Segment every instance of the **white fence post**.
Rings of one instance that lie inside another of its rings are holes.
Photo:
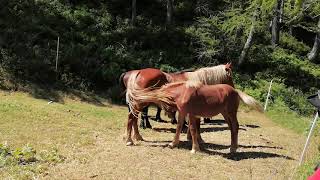
[[[308,145],[309,145],[310,138],[314,129],[314,128],[316,124],[317,119],[319,115],[319,111],[317,111],[317,112],[314,119],[310,130],[305,144],[303,151],[300,158],[299,165],[299,166],[301,165],[304,158],[304,155]]]
[[[272,85],[273,79],[270,81],[270,83],[267,96],[266,99],[264,107],[264,111],[266,111],[267,107],[268,101],[269,98]]]
[[[56,70],[56,81],[58,78],[58,65],[59,51],[59,39],[60,39],[58,35],[57,43],[56,56],[56,57],[55,72]]]

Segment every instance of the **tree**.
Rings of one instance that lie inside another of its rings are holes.
[[[253,15],[253,19],[249,34],[243,49],[240,56],[238,63],[238,65],[241,65],[244,61],[251,46],[253,41],[253,38],[255,30],[255,26],[260,10],[261,0],[257,5],[256,9]]]
[[[280,12],[284,11],[281,9],[283,8],[282,5],[284,0],[277,0],[275,7],[275,14],[272,21],[271,32],[272,33],[271,42],[272,46],[274,46],[278,45],[279,41],[280,29],[280,19],[282,19],[281,15],[283,14]]]
[[[167,0],[167,14],[166,21],[168,25],[171,25],[172,23],[173,9],[173,0]]]
[[[313,47],[311,51],[310,51],[308,55],[308,59],[311,61],[315,61],[315,60],[319,53],[320,45],[320,18],[319,16],[317,31],[315,38]]]
[[[135,25],[136,21],[136,0],[132,0],[132,15],[131,19],[132,17],[131,21],[132,25]]]

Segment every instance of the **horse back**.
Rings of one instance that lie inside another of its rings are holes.
[[[161,71],[158,69],[150,68],[145,69],[139,70],[139,74],[137,78],[137,82],[136,83],[142,88],[150,87],[152,86],[156,87],[160,87],[165,84],[169,82],[168,81],[165,74]]]
[[[203,96],[208,98],[209,97],[213,97],[219,101],[225,101],[226,98],[233,98],[233,96],[238,96],[236,91],[231,85],[227,84],[217,84],[215,85],[204,85],[197,90],[197,96]]]

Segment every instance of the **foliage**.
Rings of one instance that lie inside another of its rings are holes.
[[[305,44],[297,40],[295,37],[291,36],[287,33],[282,33],[281,35],[280,42],[281,46],[285,49],[291,50],[291,52],[293,52],[297,54],[302,56],[307,54],[311,49]]]
[[[59,163],[64,161],[64,157],[58,154],[57,150],[55,149],[49,152],[45,151],[43,151],[39,153],[29,145],[24,146],[21,148],[17,148],[13,149],[6,143],[0,145],[1,168],[2,167],[18,165],[25,165],[37,163],[45,163],[54,164]]]
[[[51,151],[43,151],[39,153],[29,145],[24,146],[20,148],[19,147],[14,149],[10,147],[7,143],[3,143],[5,144],[0,144],[0,168],[9,169],[16,169],[21,173],[19,174],[24,174],[25,177],[22,178],[26,179],[31,178],[36,176],[39,174],[44,173],[49,165],[55,165],[56,163],[60,163],[64,161],[64,157],[58,154],[57,148]]]

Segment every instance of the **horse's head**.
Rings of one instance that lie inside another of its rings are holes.
[[[229,63],[225,64],[225,69],[226,71],[228,76],[232,76],[232,66],[231,62],[227,62]]]

